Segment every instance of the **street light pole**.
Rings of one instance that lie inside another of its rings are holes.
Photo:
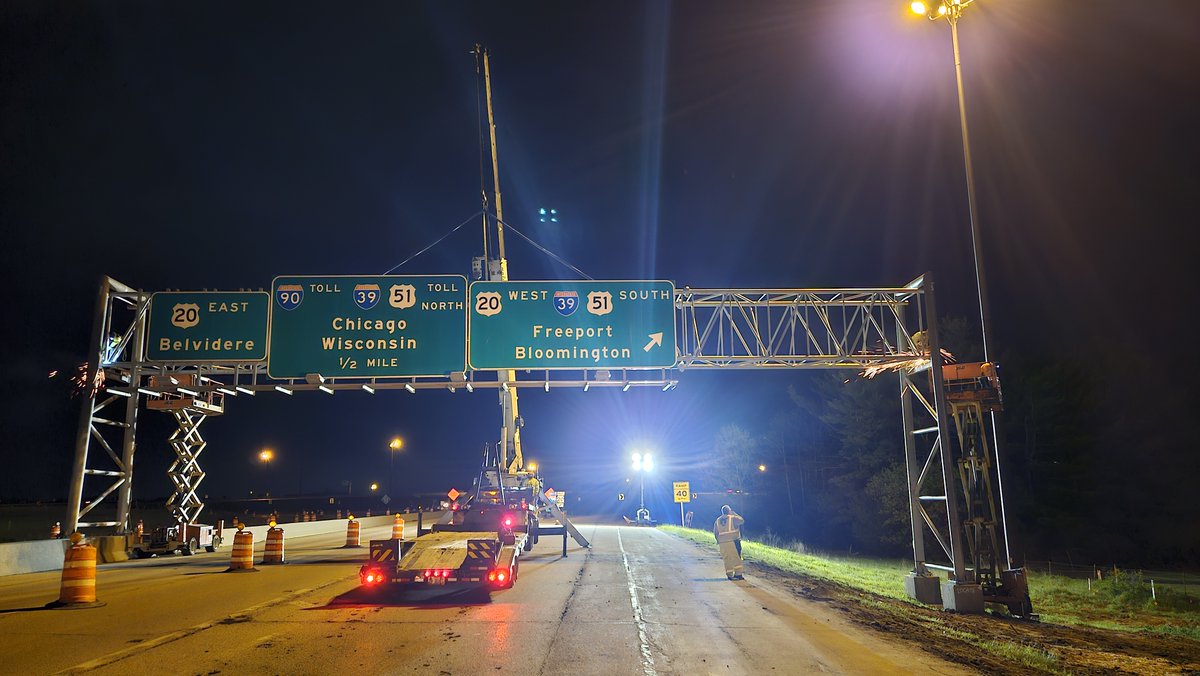
[[[653,468],[653,462],[652,455],[648,453],[643,454],[635,451],[632,455],[632,466],[633,470],[638,472],[640,490],[639,509],[637,515],[637,520],[640,525],[644,516],[649,521],[648,513],[645,509],[644,500],[644,481],[645,473],[649,471]]]
[[[921,0],[915,0],[911,6],[916,14],[924,14],[931,20],[945,18],[950,25],[954,60],[961,134],[975,274],[981,326],[981,337],[983,345],[983,361],[990,362],[994,354],[991,333],[991,324],[979,222],[967,118],[957,24],[964,11],[975,0],[944,0],[933,11],[929,11]],[[992,436],[999,493],[1005,563],[1011,567],[1011,561],[1002,475],[1000,464],[1000,418],[996,411],[991,411]]]
[[[389,493],[395,492],[394,485],[394,460],[395,454],[403,448],[403,440],[399,437],[394,437],[389,444],[390,451],[389,456],[389,464],[388,489]]]
[[[981,333],[983,345],[983,361],[990,361],[993,354],[990,329],[991,325],[979,223],[972,161],[967,120],[957,24],[964,8],[971,0],[965,3],[955,0],[951,0],[947,14],[951,30],[963,151],[970,224],[971,229],[975,272],[981,324]]]
[[[644,472],[639,472],[640,484],[640,493],[639,508],[639,512],[644,509]]]

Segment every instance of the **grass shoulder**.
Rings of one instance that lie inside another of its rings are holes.
[[[902,581],[913,565],[911,561],[828,555],[807,551],[800,543],[785,543],[769,536],[766,542],[743,539],[744,560],[821,587],[820,595],[837,595],[839,607],[857,620],[878,627],[881,620],[888,630],[945,657],[973,665],[993,673],[1071,673],[1105,671],[1114,666],[1131,673],[1159,673],[1200,668],[1200,596],[1167,586],[1154,589],[1133,570],[1089,581],[1029,572],[1030,594],[1041,623],[1011,619],[998,605],[987,617],[943,613],[939,607],[920,604],[906,595]],[[660,530],[715,550],[716,544],[710,531],[660,525]],[[986,666],[978,663],[980,659],[992,662]]]

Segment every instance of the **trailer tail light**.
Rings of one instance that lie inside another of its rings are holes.
[[[503,517],[502,522],[505,528],[512,528],[515,522],[515,517],[511,514],[505,514]]]
[[[360,570],[360,583],[366,586],[375,585],[381,583],[386,579],[383,571],[376,568],[364,567]]]
[[[509,579],[509,574],[507,570],[501,569],[493,569],[488,572],[487,577],[487,581],[499,587],[507,586]]]

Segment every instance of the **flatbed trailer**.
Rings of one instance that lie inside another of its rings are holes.
[[[532,549],[542,535],[561,535],[563,539],[563,557],[567,554],[566,540],[568,533],[586,547],[588,543],[553,501],[540,492],[540,483],[531,472],[504,472],[494,457],[485,452],[485,462],[473,486],[473,492],[460,502],[452,495],[455,502],[444,523],[436,523],[426,530],[418,513],[417,539],[371,540],[370,560],[359,569],[360,582],[365,588],[390,584],[445,586],[472,586],[490,590],[510,588],[517,579],[521,553]],[[560,526],[541,526],[542,511],[560,522]]]
[[[451,525],[441,525],[431,532],[419,536],[414,540],[371,540],[370,545],[370,561],[360,569],[360,581],[365,587],[390,583],[438,586],[465,586],[502,589],[511,587],[518,574],[520,556],[528,537],[527,533],[461,530]]]

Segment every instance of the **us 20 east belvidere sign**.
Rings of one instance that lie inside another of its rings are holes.
[[[300,276],[276,277],[272,285],[268,361],[268,375],[273,378],[300,378],[314,373],[326,377],[385,377],[440,376],[465,369],[466,319],[466,277],[446,275],[442,276]]]
[[[267,292],[159,292],[152,294],[146,355],[149,361],[182,362],[251,362],[265,360],[267,353],[268,297]]]
[[[506,282],[472,282],[469,295],[469,362],[472,369],[527,369],[670,368],[676,363],[674,287],[670,281],[510,281]]]

